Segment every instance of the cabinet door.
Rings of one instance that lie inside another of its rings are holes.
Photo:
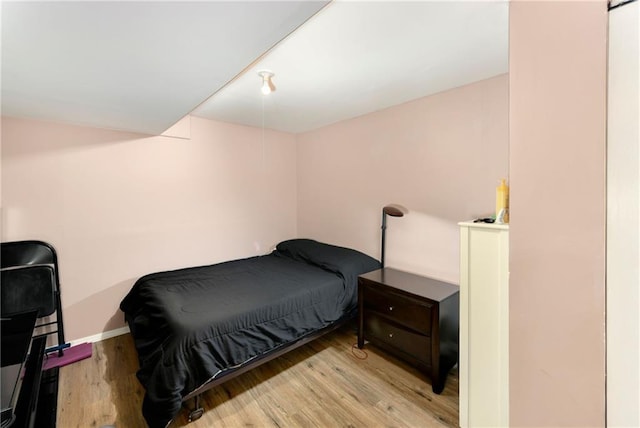
[[[461,427],[486,426],[508,426],[508,285],[508,226],[470,226],[466,223],[461,225],[460,233],[461,243],[460,314],[460,422]]]

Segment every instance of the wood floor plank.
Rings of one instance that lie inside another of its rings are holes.
[[[185,427],[189,428],[285,427],[458,427],[458,378],[456,369],[448,376],[444,392],[439,395],[432,392],[430,380],[421,372],[367,344],[364,352],[353,348],[356,339],[353,327],[348,326],[327,335],[208,391],[200,399],[205,412],[202,418],[191,423],[187,421],[188,411],[184,410],[170,423],[170,428]],[[60,377],[57,421],[59,427],[100,427],[111,426],[127,428],[146,427],[141,411],[144,390],[135,376],[138,366],[137,355],[130,335],[126,334],[94,344],[93,357],[61,368]]]

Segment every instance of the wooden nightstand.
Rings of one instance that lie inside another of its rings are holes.
[[[358,287],[359,322],[358,327],[358,347],[362,348],[366,340],[427,372],[432,381],[432,388],[435,393],[442,393],[448,371],[458,362],[459,306],[459,286],[390,268],[385,268],[359,276]]]

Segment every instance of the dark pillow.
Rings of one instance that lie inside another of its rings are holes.
[[[345,278],[350,278],[381,268],[380,262],[373,258],[365,254],[353,249],[331,245],[308,239],[295,239],[282,242],[276,246],[276,250],[280,255],[318,266],[322,268],[341,275]]]

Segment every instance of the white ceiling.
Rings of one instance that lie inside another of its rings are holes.
[[[160,134],[180,119],[325,5],[327,1],[233,2],[148,2],[115,1],[107,2],[82,1],[12,2],[2,1],[2,115],[26,117],[154,134]]]
[[[504,1],[416,1],[410,2],[388,1],[334,1],[279,44],[269,53],[195,110],[192,114],[202,117],[254,126],[262,126],[290,132],[302,132],[501,74],[508,72],[508,3]],[[261,79],[257,74],[262,68],[275,72],[273,81],[278,89],[265,97],[260,92]]]
[[[261,126],[291,132],[302,132],[507,72],[508,68],[508,3],[504,1],[336,1],[323,8],[325,2],[294,1],[216,2],[2,2],[2,114],[155,134],[161,133],[191,111],[196,116],[254,126]],[[264,97],[260,92],[261,81],[256,71],[270,68],[275,74],[276,92]]]

